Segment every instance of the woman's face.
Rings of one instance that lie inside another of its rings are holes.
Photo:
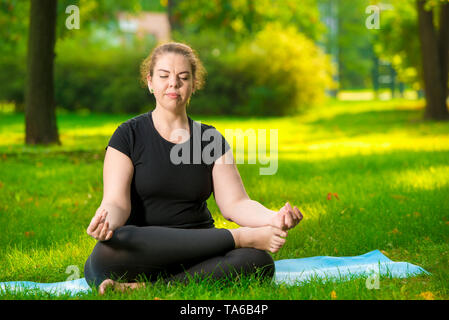
[[[156,99],[157,106],[172,110],[180,109],[185,107],[194,89],[194,84],[191,70],[191,66],[187,58],[182,55],[174,53],[165,53],[158,58],[153,71],[153,78],[149,74],[147,78],[149,90],[153,89],[153,93]]]

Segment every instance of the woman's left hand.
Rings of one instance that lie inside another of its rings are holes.
[[[288,202],[275,214],[274,214],[271,220],[271,226],[281,229],[285,231],[294,228],[303,218],[302,214],[296,206],[293,209],[289,202]]]

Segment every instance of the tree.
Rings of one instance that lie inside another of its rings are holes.
[[[449,50],[449,2],[446,1],[439,6],[431,6],[424,0],[417,0],[419,34],[422,59],[424,90],[426,94],[426,107],[425,116],[431,119],[440,120],[449,118],[446,102],[448,94],[448,72]],[[434,15],[438,8],[440,12],[439,31],[434,24]]]
[[[178,0],[176,4],[176,11],[181,13],[179,17],[184,32],[200,32],[205,29],[212,30],[224,30],[228,33],[230,40],[240,39],[257,32],[263,29],[267,23],[274,22],[278,22],[287,27],[293,25],[297,27],[299,31],[314,41],[319,40],[325,29],[324,25],[319,21],[319,12],[317,4],[317,0],[304,0],[300,3],[296,0],[285,0],[281,1],[273,0],[218,0],[212,1],[208,0],[182,1]]]
[[[449,24],[449,0],[396,0],[391,2],[395,9],[382,12],[381,25],[381,32],[378,33],[379,41],[376,45],[376,53],[383,58],[392,62],[401,80],[416,85],[415,89],[423,88],[425,92],[426,104],[425,117],[430,119],[441,120],[449,118],[446,102],[448,96]]]
[[[177,6],[178,0],[167,0],[167,5],[166,3],[167,9],[167,13],[170,25],[171,30],[177,30],[181,29],[180,19],[181,13],[177,10]]]
[[[73,4],[79,6],[85,28],[87,26],[116,20],[114,15],[121,10],[127,10],[133,12],[141,11],[146,0],[120,1],[66,0],[32,0],[29,15],[30,19],[28,36],[27,79],[25,98],[25,144],[60,144],[56,119],[54,95],[53,73],[57,28],[59,37],[67,36],[68,32],[65,26],[65,19],[58,21],[58,16],[65,15],[66,6]]]
[[[337,0],[319,0],[318,2],[322,18],[327,23],[327,35],[324,43],[327,52],[332,54],[334,61],[338,67],[337,77],[340,89],[359,88],[364,88],[368,87],[371,81],[371,72],[373,65],[372,41],[375,33],[371,30],[367,29],[365,25],[365,21],[366,17],[365,12],[368,2],[364,0],[341,1]]]
[[[26,129],[25,142],[28,144],[46,144],[55,143],[60,144],[56,122],[53,83],[53,64],[55,53],[55,39],[57,15],[57,0],[48,0],[44,1],[36,0],[31,0],[27,64],[28,73],[25,98],[25,131]]]

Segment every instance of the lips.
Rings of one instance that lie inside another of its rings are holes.
[[[179,95],[174,93],[169,93],[166,95],[172,98],[176,98],[180,96]]]

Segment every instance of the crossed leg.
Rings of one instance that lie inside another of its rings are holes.
[[[127,225],[117,229],[110,240],[98,242],[85,264],[84,269],[86,280],[92,286],[100,286],[100,293],[105,286],[117,284],[111,278],[124,279],[129,283],[119,284],[119,289],[139,287],[145,283],[137,283],[138,276],[143,274],[148,280],[153,281],[162,276],[164,280],[186,280],[191,276],[197,275],[210,277],[216,279],[235,276],[239,274],[253,274],[261,270],[262,277],[272,277],[274,273],[274,263],[272,258],[265,250],[275,251],[276,246],[281,246],[283,242],[280,236],[280,230],[270,227],[257,228],[221,229],[180,229],[154,226],[140,227]]]

